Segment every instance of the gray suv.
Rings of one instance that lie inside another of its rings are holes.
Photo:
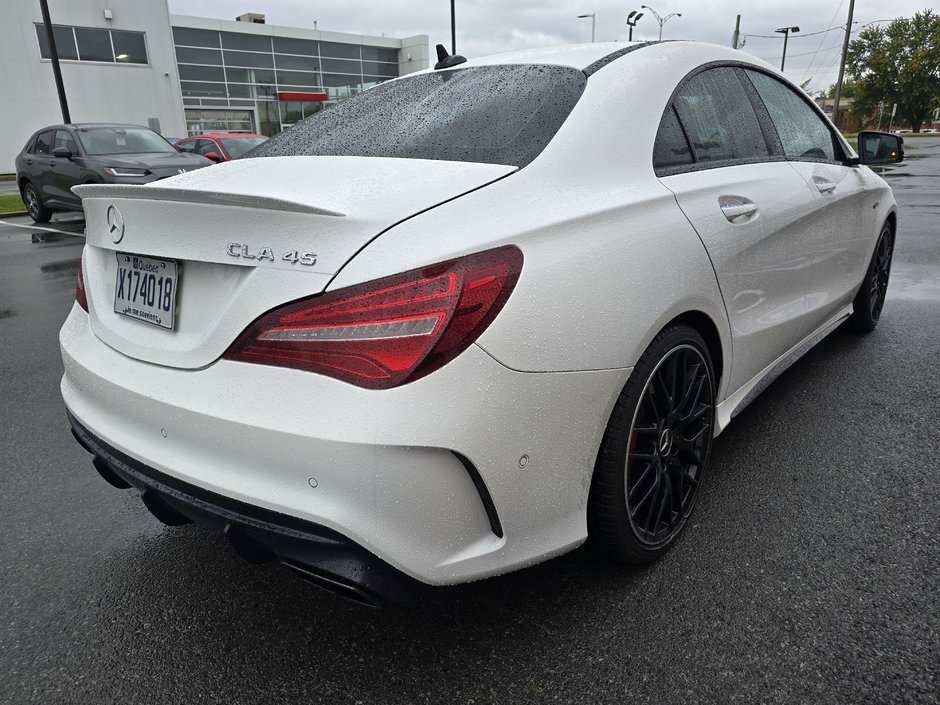
[[[71,191],[71,186],[90,183],[142,184],[176,175],[213,164],[210,160],[198,155],[182,153],[149,128],[133,124],[86,124],[52,125],[36,132],[16,158],[17,184],[30,216],[36,222],[47,222],[56,210],[82,210],[81,201]]]

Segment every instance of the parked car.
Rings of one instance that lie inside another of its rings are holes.
[[[210,165],[211,161],[196,155],[181,154],[158,134],[149,128],[137,125],[84,123],[48,126],[33,134],[15,160],[16,177],[20,192],[30,217],[36,222],[47,222],[55,211],[82,210],[81,201],[70,189],[75,185],[97,183],[143,184]]]
[[[222,162],[240,158],[253,148],[266,141],[267,137],[263,135],[239,133],[219,133],[215,134],[207,134],[185,138],[174,144],[181,151],[203,155],[215,162]]]
[[[82,185],[88,233],[74,306],[60,334],[65,371],[61,389],[74,433],[108,483],[138,490],[151,513],[169,525],[198,521],[221,528],[234,550],[252,563],[279,560],[306,579],[359,601],[382,604],[426,587],[474,580],[531,565],[592,540],[615,560],[642,564],[663,555],[686,525],[707,472],[713,438],[780,372],[839,324],[871,332],[882,314],[895,237],[896,205],[890,187],[864,164],[901,161],[902,139],[881,133],[860,133],[860,158],[812,101],[770,65],[733,49],[687,42],[554,46],[465,62],[442,51],[438,67],[381,84],[293,126],[254,150],[250,158],[131,190]]]

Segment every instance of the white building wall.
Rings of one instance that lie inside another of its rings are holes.
[[[185,122],[166,0],[48,0],[53,24],[144,31],[150,65],[91,63],[62,61],[61,66],[72,122],[118,122],[148,125],[148,118],[158,118],[163,135],[185,136]],[[0,173],[13,172],[15,157],[33,132],[45,126],[62,122],[51,62],[42,59],[33,23],[42,21],[38,0],[2,0],[3,17],[0,23],[0,67],[4,82],[0,103]],[[105,19],[104,10],[109,9],[114,17],[110,22]]]

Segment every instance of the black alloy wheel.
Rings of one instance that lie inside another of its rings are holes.
[[[35,188],[31,183],[26,183],[23,189],[23,199],[27,208],[27,212],[31,219],[38,223],[43,222],[48,222],[52,216],[52,211],[43,205]]]
[[[885,301],[895,242],[895,236],[890,224],[885,223],[881,233],[865,277],[853,303],[853,313],[850,319],[853,328],[860,332],[870,332],[875,328],[880,319]]]
[[[601,447],[592,484],[588,515],[591,539],[616,559],[631,563],[645,563],[656,559],[671,545],[684,527],[691,512],[707,466],[715,419],[715,385],[713,367],[706,344],[693,328],[674,325],[656,337],[640,360],[618,399]]]

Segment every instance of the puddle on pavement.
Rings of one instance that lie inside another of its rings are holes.
[[[48,277],[58,277],[67,275],[72,276],[76,274],[81,262],[81,257],[72,259],[49,263],[40,266],[40,271]]]
[[[67,234],[44,232],[38,232],[34,233],[31,233],[31,243],[49,243],[64,242],[73,243],[76,238],[82,237],[81,233]]]
[[[940,281],[936,278],[933,267],[927,266],[905,266],[895,262],[891,269],[888,293],[888,299],[903,299],[921,301],[940,301]]]

